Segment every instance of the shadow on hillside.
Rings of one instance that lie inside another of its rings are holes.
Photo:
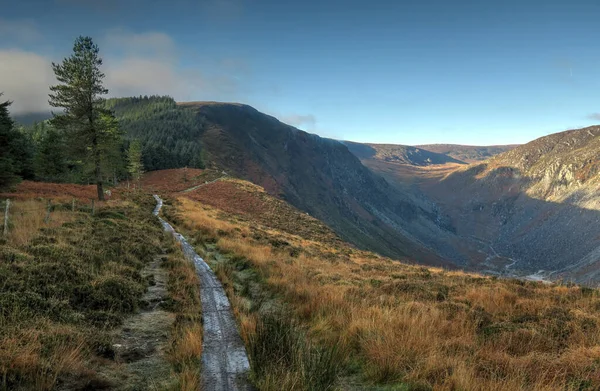
[[[435,196],[442,210],[450,216],[459,236],[468,240],[475,239],[479,242],[489,243],[490,251],[508,259],[517,260],[512,269],[526,273],[534,273],[540,270],[551,271],[559,271],[556,275],[578,282],[592,284],[600,282],[600,258],[589,255],[600,246],[600,211],[579,207],[577,202],[594,194],[576,191],[562,203],[552,202],[531,197],[524,192],[537,181],[523,174],[520,170],[512,167],[496,167],[482,176],[489,166],[484,163],[451,173],[439,183]],[[559,272],[567,267],[570,271],[564,275]]]

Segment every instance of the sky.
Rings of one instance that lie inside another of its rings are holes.
[[[55,83],[50,64],[69,56],[76,36],[90,35],[99,46],[110,96],[170,95],[179,101],[214,100],[246,103],[289,124],[324,137],[364,142],[405,144],[450,143],[477,145],[524,143],[547,134],[600,123],[600,0],[422,0],[418,1],[362,0],[179,0],[163,1],[141,0],[24,0],[3,2],[0,15],[0,91],[13,102],[11,111],[15,114],[48,110],[48,86]]]

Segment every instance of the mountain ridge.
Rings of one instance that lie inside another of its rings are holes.
[[[443,154],[467,163],[472,163],[488,159],[498,154],[519,146],[519,144],[498,145],[480,146],[474,145],[452,144],[436,143],[434,144],[430,144],[416,145],[415,147],[424,149],[433,152]]]
[[[347,146],[349,150],[361,160],[368,159],[375,159],[393,163],[400,163],[421,166],[452,163],[459,164],[467,164],[464,162],[453,158],[447,155],[429,151],[425,149],[411,146],[396,144],[359,143],[348,141],[342,141],[343,144]]]
[[[485,162],[459,168],[448,174],[437,183],[430,183],[421,188],[439,204],[444,211],[450,215],[460,235],[467,236],[473,235],[486,242],[506,258],[515,261],[510,268],[527,273],[536,273],[543,270],[542,274],[556,278],[567,278],[586,283],[600,281],[600,269],[596,264],[600,259],[600,237],[594,233],[600,231],[600,199],[597,192],[600,181],[600,127],[594,126],[566,131],[542,137],[494,157]]]

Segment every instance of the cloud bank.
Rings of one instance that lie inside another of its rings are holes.
[[[597,121],[600,121],[600,113],[593,113],[591,114],[590,114],[586,117],[589,119]]]
[[[10,107],[11,113],[16,114],[45,111],[49,111],[48,98],[48,87],[56,81],[50,65],[51,63],[50,59],[34,53],[18,50],[0,50],[0,92],[5,92],[1,99],[7,99],[13,101],[13,105]]]

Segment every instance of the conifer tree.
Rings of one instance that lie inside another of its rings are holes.
[[[0,103],[0,189],[5,189],[10,187],[21,180],[17,174],[17,163],[14,158],[11,144],[15,135],[14,123],[9,114],[8,108],[12,102],[8,101]]]
[[[139,140],[134,140],[129,144],[128,155],[128,171],[133,179],[134,179],[139,186],[139,181],[143,172],[142,155],[142,151],[141,144]]]
[[[104,107],[102,95],[108,94],[108,90],[104,88],[102,83],[104,76],[100,69],[102,61],[99,55],[99,49],[90,37],[79,36],[75,41],[72,55],[64,59],[61,64],[52,63],[53,70],[60,84],[50,87],[51,92],[49,102],[52,107],[62,108],[64,112],[57,114],[53,113],[54,117],[51,121],[52,125],[66,132],[69,141],[85,158],[93,167],[99,201],[104,199],[102,167],[107,139],[111,139],[113,135],[112,121],[103,120],[108,113]]]

